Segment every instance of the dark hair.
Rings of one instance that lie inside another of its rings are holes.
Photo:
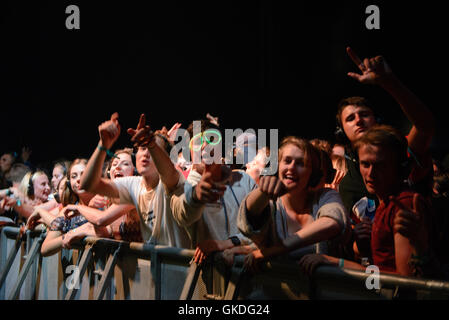
[[[333,182],[335,175],[336,170],[333,167],[331,157],[332,151],[331,144],[327,141],[318,139],[314,139],[309,142],[317,149],[320,157],[321,169],[325,175],[325,183],[330,184]]]
[[[351,105],[362,107],[366,107],[372,110],[371,106],[369,102],[366,98],[357,96],[353,97],[350,97],[342,99],[338,104],[337,112],[336,117],[337,123],[341,128],[342,126],[341,115],[346,106]]]

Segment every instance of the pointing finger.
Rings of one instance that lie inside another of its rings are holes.
[[[365,66],[362,62],[361,60],[355,52],[351,47],[347,47],[346,49],[347,53],[351,59],[357,66],[361,71],[363,71],[365,70]]]

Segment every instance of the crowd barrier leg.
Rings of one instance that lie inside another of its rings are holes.
[[[43,233],[34,242],[29,253],[27,254],[25,262],[21,270],[17,281],[13,288],[8,300],[14,300],[18,298],[22,286],[24,281],[27,276],[29,271],[35,260],[36,256],[40,254],[40,249],[46,235],[47,234]]]
[[[108,259],[100,281],[98,289],[94,299],[97,300],[101,300],[103,297],[107,288],[109,287],[110,283],[109,281],[114,272],[114,269],[117,262],[117,257],[118,255],[121,251],[122,247],[122,243],[121,243],[111,256]]]
[[[231,270],[231,275],[227,288],[225,295],[224,300],[235,300],[238,298],[240,286],[243,277],[245,273],[243,266],[238,267],[234,264]]]
[[[187,274],[186,280],[184,284],[182,292],[180,296],[180,300],[191,300],[201,271],[200,267],[196,263],[192,261]]]
[[[15,242],[15,246],[14,247],[10,252],[6,261],[6,263],[0,275],[0,288],[2,288],[6,280],[6,278],[14,261],[19,250],[22,244],[22,238],[18,237]]]
[[[87,269],[88,265],[92,258],[93,254],[92,255],[93,244],[86,244],[84,251],[78,266],[79,268],[79,285],[81,285],[82,279]],[[73,287],[69,289],[65,297],[65,300],[72,300],[74,299],[78,289],[74,286]]]

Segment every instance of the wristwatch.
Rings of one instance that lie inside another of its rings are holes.
[[[236,246],[240,246],[241,244],[241,243],[240,239],[236,236],[233,236],[229,237],[229,238],[235,247]]]

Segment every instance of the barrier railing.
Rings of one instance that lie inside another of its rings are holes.
[[[305,276],[295,264],[268,262],[261,266],[261,271],[253,275],[243,272],[243,256],[236,256],[233,267],[227,267],[220,254],[213,255],[204,266],[199,267],[195,264],[189,264],[195,251],[192,250],[140,243],[130,243],[108,239],[86,238],[71,250],[64,250],[50,257],[41,257],[40,248],[46,234],[44,230],[27,231],[22,237],[18,228],[5,227],[1,229],[0,248],[0,300],[11,299],[31,299],[44,300],[101,299],[114,300],[135,299],[174,300],[205,299],[222,300],[245,299],[418,299],[449,299],[449,282],[423,279],[410,278],[384,274],[380,274],[378,278],[379,287],[371,289],[365,284],[372,274],[349,269],[341,269],[329,266],[320,266],[312,277]]]

